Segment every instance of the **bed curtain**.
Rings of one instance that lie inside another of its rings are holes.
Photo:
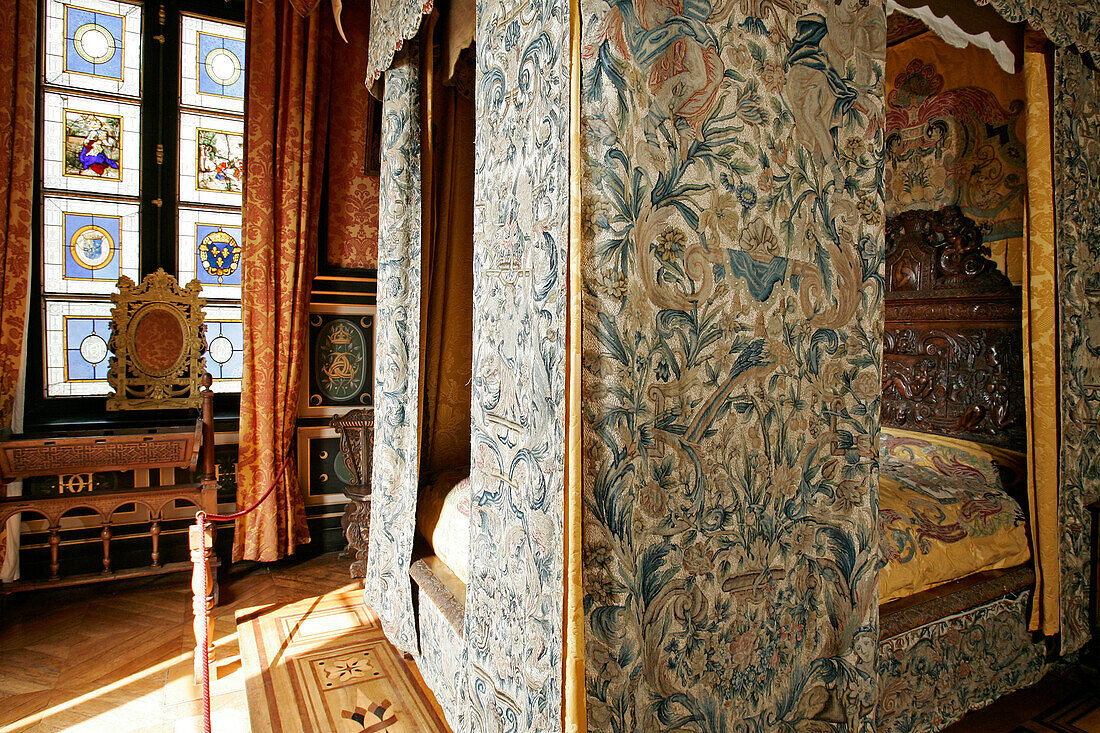
[[[377,321],[379,328],[375,373],[375,427],[371,514],[367,565],[364,581],[364,600],[379,616],[384,630],[393,645],[411,654],[418,651],[409,567],[411,562],[419,471],[420,416],[419,411],[421,318],[422,216],[419,48],[405,48],[385,76],[384,84],[380,186]]]
[[[1041,40],[1029,37],[1024,56],[1024,71],[1026,90],[1026,131],[1027,187],[1026,227],[1023,254],[1023,284],[1024,380],[1027,405],[1027,440],[1028,490],[1031,539],[1035,557],[1036,589],[1030,624],[1031,628],[1050,636],[1058,632],[1059,565],[1058,556],[1058,458],[1057,371],[1051,367],[1057,363],[1054,208],[1050,114],[1050,79],[1047,67],[1048,55],[1043,53]]]

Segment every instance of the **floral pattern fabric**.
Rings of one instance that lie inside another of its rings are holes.
[[[1026,22],[1033,28],[1041,31],[1058,46],[1066,47],[1075,46],[1082,52],[1095,53],[1100,52],[1100,2],[1096,0],[976,0],[978,5],[991,5],[1009,22]]]
[[[465,682],[468,653],[464,640],[447,620],[428,594],[421,589],[418,594],[419,621],[421,640],[421,653],[417,660],[417,666],[438,701],[450,728],[457,733],[464,733],[467,707]]]
[[[235,521],[233,558],[271,562],[294,552],[298,545],[310,542],[303,498],[293,457],[279,478],[281,468],[294,447],[299,389],[307,351],[308,305],[314,272],[324,173],[323,157],[309,152],[323,149],[326,140],[330,95],[329,76],[321,71],[331,64],[332,22],[319,14],[300,17],[288,0],[247,3],[246,26],[249,39],[247,64],[246,175],[243,202],[242,307],[245,347],[239,433],[249,439],[240,441],[237,506],[242,509],[254,505],[276,479],[281,482],[268,500]]]
[[[583,0],[581,90],[583,230],[584,601],[589,730],[597,731],[676,730],[874,730],[878,632],[876,499],[878,418],[881,396],[883,203],[879,165],[883,151],[885,14],[882,2],[651,3]]]
[[[434,6],[433,0],[374,0],[370,6],[371,11],[366,74],[366,86],[371,87],[391,65],[397,53],[402,50],[406,41],[415,38],[420,28],[423,16],[431,13]]]
[[[1074,51],[1058,49],[1055,55],[1054,106],[1054,177],[1060,342],[1061,442],[1059,502],[1061,610],[1060,630],[1063,655],[1079,648],[1091,638],[1088,624],[1090,556],[1088,504],[1100,498],[1100,437],[1097,426],[1100,412],[1100,336],[1100,308],[1096,295],[1100,290],[1100,203],[1094,193],[1100,189],[1100,79]]]
[[[371,513],[364,601],[378,614],[388,638],[396,647],[412,654],[418,651],[410,574],[418,482],[419,404],[418,400],[421,305],[421,197],[420,78],[416,61],[418,54],[408,49],[386,74],[383,105],[377,319],[379,330],[375,370],[375,426]]]
[[[877,730],[881,733],[923,733],[938,731],[963,717],[968,712],[985,706],[1003,695],[1039,682],[1046,670],[1044,644],[1032,642],[1028,627],[1028,602],[1031,592],[996,600],[971,611],[942,619],[882,641],[878,664],[879,705]]]
[[[469,654],[467,690],[469,699],[468,730],[551,731],[561,727],[565,405],[565,282],[568,214],[569,4],[560,0],[521,5],[503,0],[485,0],[477,6],[477,122],[475,147],[474,304],[472,407],[471,540],[464,634]]]
[[[923,467],[887,459],[881,465],[878,520],[881,549],[886,563],[879,573],[880,605],[979,572],[1016,566],[1027,562],[1031,556],[1023,513],[1019,505],[996,484],[989,484],[978,479],[947,476]]]

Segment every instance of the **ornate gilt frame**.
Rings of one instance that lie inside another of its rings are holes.
[[[107,410],[199,408],[201,403],[201,382],[205,369],[204,353],[206,348],[204,314],[205,298],[200,297],[201,285],[196,278],[182,289],[175,278],[161,269],[145,277],[139,286],[123,275],[118,282],[119,292],[111,295],[113,304],[109,347],[113,354],[109,364],[108,381],[114,392],[107,400]],[[172,322],[179,326],[180,339],[178,351],[157,354],[155,348],[146,351],[146,361],[142,357],[142,351],[150,348],[142,345],[139,329],[149,316],[155,317],[171,331]],[[156,364],[148,355],[163,359]]]

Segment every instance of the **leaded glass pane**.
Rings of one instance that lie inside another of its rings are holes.
[[[45,306],[46,352],[46,381],[47,397],[106,395],[110,393],[106,378],[111,354],[107,347],[110,334],[110,321],[111,303],[104,301],[71,301],[47,299]]]
[[[43,290],[47,293],[91,294],[108,294],[114,291],[116,282],[121,274],[137,281],[139,277],[139,209],[138,205],[101,200],[46,197],[43,209]]]
[[[179,281],[184,284],[196,278],[203,284],[203,296],[210,298],[239,299],[241,295],[242,219],[240,211],[233,212],[192,209],[179,209],[178,243]]]
[[[138,105],[76,96],[47,93],[44,97],[43,184],[45,188],[112,195],[138,196],[140,182],[140,109]]]
[[[179,171],[180,179],[180,200],[184,202],[241,207],[242,201],[244,166],[243,120],[184,113],[180,115]]]
[[[76,0],[66,3],[59,0],[48,0],[46,10],[45,79],[46,84],[67,87],[80,91],[96,91],[135,97],[140,95],[142,11],[139,5],[108,0]]]
[[[185,106],[239,113],[243,115],[245,86],[245,30],[243,26],[196,16],[183,15],[181,27],[181,102]]]
[[[207,331],[206,335],[207,341],[206,366],[214,381],[212,389],[216,392],[240,392],[243,369],[244,338],[240,307],[217,307],[208,306],[205,310]]]

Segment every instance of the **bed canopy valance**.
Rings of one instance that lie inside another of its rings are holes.
[[[885,640],[879,620],[879,432],[883,406],[886,220],[881,157],[885,139],[885,0],[666,4],[617,0],[477,1],[469,462],[465,479],[468,559],[458,586],[421,553],[416,520],[429,477],[421,464],[433,406],[424,404],[433,261],[428,177],[438,175],[432,138],[440,22],[448,22],[442,3],[380,0],[373,6],[367,83],[384,80],[378,286],[375,458],[365,597],[395,645],[415,656],[455,730],[723,730],[736,721],[748,730],[872,730],[891,685],[914,676],[933,701],[887,730],[928,730],[1042,674],[1044,649],[1026,631],[1034,574],[991,579],[1002,595],[977,610],[914,622]],[[1100,331],[1089,295],[1100,278],[1100,257],[1086,245],[1100,233],[1100,155],[1100,82],[1077,51],[1099,47],[1090,4],[991,1],[1001,14],[1046,30],[1055,44],[1050,115],[1054,164],[1027,181],[1047,200],[1058,259],[1059,341],[1061,448],[1058,498],[1061,574],[1060,653],[1076,650],[1088,640],[1086,503],[1097,497],[1090,456],[1100,450],[1100,395],[1089,334]],[[948,690],[936,683],[962,668],[978,670]],[[976,471],[995,482],[995,445]],[[1000,370],[987,353],[967,373]],[[1021,418],[1014,406],[1002,422],[1018,431]],[[971,428],[999,411],[969,416]]]

